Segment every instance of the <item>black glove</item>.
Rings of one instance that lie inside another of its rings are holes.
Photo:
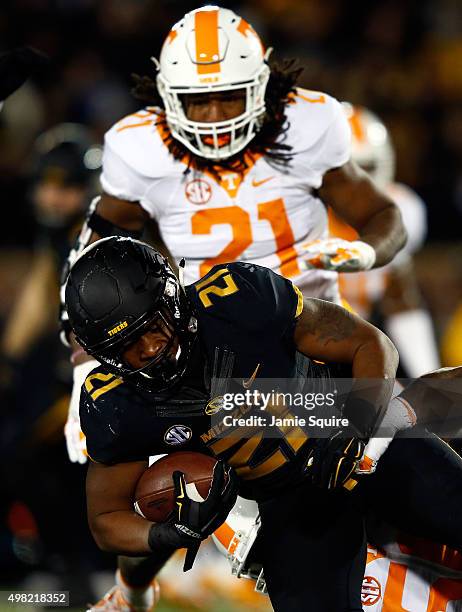
[[[365,442],[360,439],[346,435],[345,432],[339,431],[328,438],[315,440],[315,445],[308,456],[306,467],[307,472],[311,479],[313,485],[329,490],[341,487],[348,481],[360,461],[364,451],[365,446]]]
[[[165,523],[152,525],[149,535],[149,544],[152,550],[186,548],[188,549],[183,570],[188,571],[192,566],[201,542],[214,532],[226,519],[236,500],[238,489],[237,478],[233,469],[225,466],[223,462],[217,462],[214,469],[213,479],[207,498],[202,502],[193,501],[187,495],[184,474],[178,470],[173,473],[173,478],[175,493],[175,508],[169,520]]]

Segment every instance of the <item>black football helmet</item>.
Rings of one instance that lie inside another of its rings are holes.
[[[157,392],[165,391],[177,383],[185,372],[195,336],[196,322],[184,291],[165,258],[153,248],[142,242],[127,237],[113,236],[98,241],[87,247],[71,268],[66,285],[65,298],[69,321],[80,345],[112,372],[146,390]],[[136,370],[124,360],[123,356],[127,348],[155,325],[162,329],[167,341],[161,351],[145,366]],[[175,357],[171,357],[174,345],[175,349]]]
[[[36,181],[50,180],[63,185],[76,185],[88,187],[93,194],[100,190],[99,185],[99,176],[101,171],[103,150],[101,145],[97,143],[89,130],[81,124],[75,123],[62,123],[56,125],[39,136],[36,140],[33,147],[30,172],[32,179]]]
[[[81,124],[71,123],[61,123],[41,134],[36,140],[32,149],[28,170],[31,193],[30,197],[37,222],[44,228],[70,230],[82,216],[89,201],[101,191],[99,180],[102,164],[102,146],[96,142],[87,128]],[[81,192],[80,205],[70,212],[63,206],[44,206],[37,196],[36,191],[39,185],[52,184],[61,189],[77,188]]]

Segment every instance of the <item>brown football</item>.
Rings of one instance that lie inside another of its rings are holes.
[[[157,461],[144,472],[137,483],[134,500],[135,511],[142,516],[151,521],[160,523],[165,522],[174,508],[174,488],[172,476],[173,472],[177,470],[184,473],[187,493],[190,498],[195,501],[202,501],[207,497],[213,476],[213,470],[217,460],[202,453],[192,452],[176,452],[167,455]]]

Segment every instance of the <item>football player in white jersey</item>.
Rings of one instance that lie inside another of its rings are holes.
[[[427,233],[426,210],[424,202],[412,189],[401,183],[394,182],[395,166],[395,154],[387,128],[377,116],[366,108],[352,106],[345,103],[344,108],[352,129],[352,159],[372,176],[375,182],[382,187],[399,207],[408,235],[407,245],[389,265],[366,272],[339,275],[340,296],[359,314],[370,321],[376,313],[380,317],[384,330],[392,338],[400,354],[400,362],[405,376],[416,377],[441,367],[431,318],[424,306],[414,273],[412,257],[423,245]],[[334,212],[329,209],[329,224],[331,234],[349,240],[356,239],[356,231],[337,218]]]
[[[402,247],[407,237],[398,207],[350,158],[351,132],[341,105],[328,94],[295,88],[299,71],[288,63],[281,68],[268,63],[270,50],[265,50],[257,33],[246,21],[229,10],[210,5],[190,12],[170,30],[161,52],[155,81],[147,77],[139,80],[135,91],[147,107],[117,123],[106,135],[102,180],[104,194],[92,207],[70,261],[91,241],[112,234],[138,236],[149,220],[157,224],[162,239],[176,263],[185,257],[184,282],[196,281],[217,263],[235,260],[254,261],[294,280],[305,294],[338,302],[337,271],[365,270],[387,264]],[[72,358],[76,365],[76,383],[65,433],[71,460],[85,462],[85,442],[80,433],[77,404],[81,383],[94,365],[77,346]],[[325,202],[329,202],[337,214],[357,230],[359,239],[351,242],[329,240]]]

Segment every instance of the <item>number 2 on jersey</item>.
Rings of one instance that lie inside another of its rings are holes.
[[[250,216],[248,212],[237,206],[214,208],[196,212],[191,219],[193,235],[210,234],[213,226],[223,224],[230,225],[232,230],[232,239],[218,255],[203,262],[200,267],[200,275],[204,276],[216,264],[237,260],[240,256],[251,244],[253,240]],[[280,268],[281,274],[287,277],[291,277],[301,273],[297,260],[297,254],[293,246],[294,242],[293,232],[288,219],[283,199],[277,199],[258,204],[258,219],[269,221],[276,243],[276,253],[280,260]]]
[[[207,308],[213,305],[212,301],[210,299],[209,295],[212,294],[222,297],[236,293],[238,289],[231,274],[227,268],[223,268],[212,275],[196,284],[196,289],[199,293],[199,297],[205,308]],[[212,283],[220,278],[220,284],[224,282],[224,286],[217,285]]]

